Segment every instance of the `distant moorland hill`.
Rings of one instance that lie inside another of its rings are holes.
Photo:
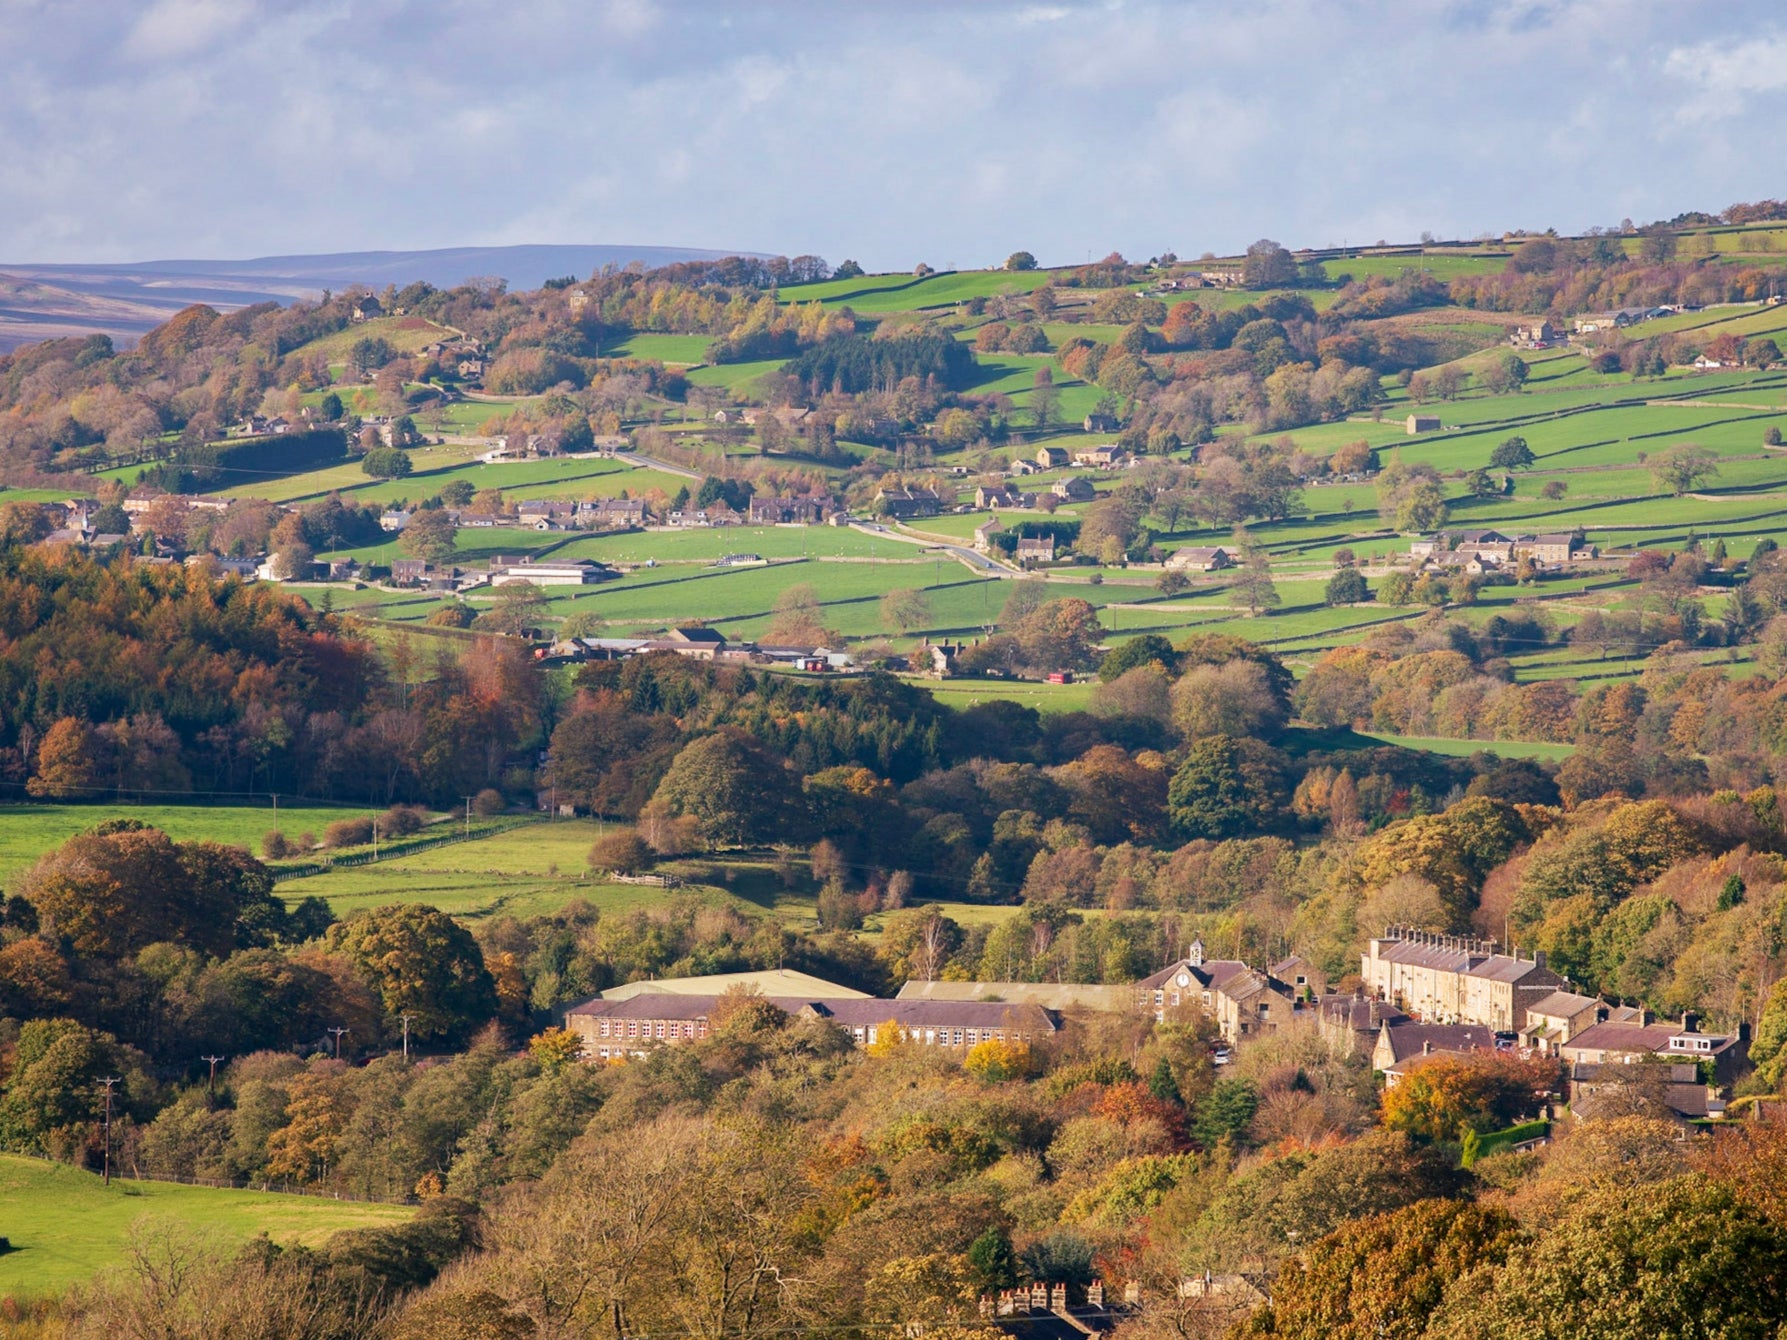
[[[500,277],[513,289],[536,289],[549,278],[571,274],[584,276],[609,265],[655,267],[740,253],[657,246],[523,245],[502,247],[460,247],[418,251],[374,251],[265,257],[245,260],[164,260],[110,264],[0,263],[0,352],[34,341],[76,334],[105,333],[124,346],[187,305],[201,302],[224,311],[261,302],[309,298],[356,283],[374,288],[423,282],[446,288],[474,277]]]

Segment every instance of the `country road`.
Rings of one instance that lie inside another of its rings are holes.
[[[852,522],[853,528],[863,533],[916,545],[946,553],[980,574],[1000,578],[1010,578],[1016,575],[1012,570],[994,561],[968,546],[945,543],[904,533],[876,522]]]

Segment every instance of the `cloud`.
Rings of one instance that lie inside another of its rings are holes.
[[[1692,127],[1787,97],[1787,44],[1764,0],[1702,8],[1626,0],[1259,0],[1246,7],[1210,0],[568,0],[157,0],[123,25],[109,0],[0,0],[0,44],[10,56],[0,95],[0,258],[91,260],[519,242],[627,242],[815,253],[876,266],[995,262],[1019,246],[1055,263],[1108,252],[1225,251],[1269,235],[1296,247],[1432,229],[1443,234],[1660,217],[1780,191],[1769,156]]]
[[[195,55],[224,42],[256,17],[254,6],[229,0],[159,0],[143,13],[131,30],[124,46],[126,54],[143,61],[162,61]]]
[[[1744,95],[1777,94],[1787,91],[1787,36],[1774,35],[1735,42],[1711,40],[1671,50],[1662,64],[1666,74],[1690,86],[1695,92],[1683,110],[1696,120],[1715,120],[1739,115],[1746,110],[1749,99]]]

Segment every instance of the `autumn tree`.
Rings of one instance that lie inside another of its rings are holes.
[[[1454,1141],[1466,1130],[1484,1133],[1511,1125],[1532,1113],[1558,1080],[1556,1064],[1539,1058],[1528,1060],[1495,1050],[1458,1054],[1438,1052],[1415,1063],[1382,1097],[1382,1120],[1387,1127],[1435,1141]]]
[[[100,782],[95,735],[86,722],[76,717],[64,717],[57,720],[44,734],[38,746],[35,771],[25,787],[32,797],[46,799],[86,798]]]
[[[1475,1273],[1453,1291],[1425,1334],[1440,1340],[1492,1340],[1515,1335],[1541,1340],[1624,1340],[1655,1336],[1761,1336],[1773,1334],[1787,1313],[1787,1232],[1741,1201],[1732,1190],[1693,1174],[1650,1185],[1611,1185],[1590,1193],[1525,1241],[1512,1246],[1500,1269]]]
[[[1079,671],[1092,669],[1097,663],[1096,645],[1103,633],[1096,607],[1078,597],[1047,601],[1023,617],[1013,629],[1026,664],[1039,671]]]
[[[1238,1337],[1272,1335],[1291,1340],[1416,1340],[1428,1334],[1427,1323],[1453,1283],[1480,1267],[1498,1267],[1521,1237],[1517,1225],[1504,1210],[1482,1208],[1464,1201],[1434,1199],[1349,1222],[1313,1244],[1302,1257],[1287,1262],[1273,1287],[1269,1302],[1235,1333]]]
[[[496,1014],[496,988],[475,940],[454,918],[424,903],[399,903],[363,911],[331,927],[325,939],[329,949],[346,957],[377,994],[389,1019],[409,1012],[411,1036],[461,1041]]]
[[[457,526],[452,517],[443,509],[423,509],[414,512],[398,538],[398,549],[408,556],[434,564],[444,564],[453,557],[456,548]]]
[[[773,616],[761,640],[770,645],[802,647],[833,646],[841,642],[841,636],[826,625],[823,604],[818,590],[809,583],[797,583],[783,590],[775,599]]]
[[[886,593],[881,600],[879,606],[882,623],[905,634],[930,622],[931,616],[930,602],[923,591],[910,588],[897,588]]]

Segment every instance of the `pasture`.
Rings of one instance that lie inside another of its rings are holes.
[[[228,805],[97,803],[89,804],[37,804],[0,806],[0,888],[15,892],[21,876],[38,858],[70,838],[110,819],[132,819],[163,830],[176,841],[208,840],[258,850],[262,836],[276,827],[295,839],[302,830],[319,833],[334,820],[364,814],[366,810],[281,799],[276,812],[270,795]]]
[[[587,853],[597,838],[616,827],[591,818],[542,820],[470,842],[444,845],[404,857],[283,882],[277,890],[290,904],[305,896],[323,897],[337,917],[395,902],[421,902],[470,921],[500,915],[529,916],[553,913],[574,899],[586,900],[608,914],[662,905],[671,898],[689,895],[744,911],[766,909],[717,887],[698,885],[674,892],[656,886],[607,882],[594,877],[587,867]]]
[[[280,1245],[319,1246],[342,1230],[397,1226],[414,1215],[411,1207],[266,1192],[115,1179],[108,1189],[96,1173],[16,1155],[0,1155],[0,1217],[13,1250],[0,1255],[0,1297],[30,1298],[51,1295],[124,1263],[132,1235],[180,1232],[230,1246],[264,1234]]]

